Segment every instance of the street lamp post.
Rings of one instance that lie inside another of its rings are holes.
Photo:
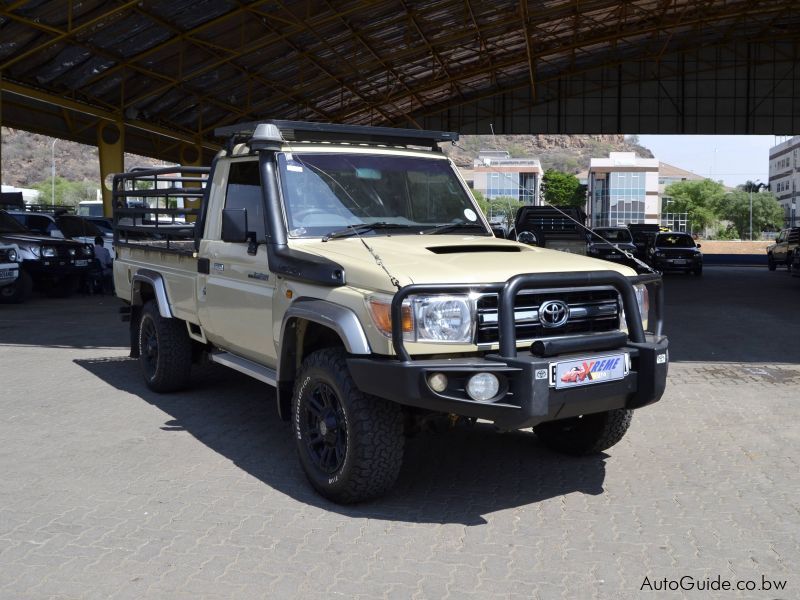
[[[56,172],[54,150],[55,145],[59,138],[55,138],[51,145],[51,176],[52,180],[51,191],[51,203],[55,211],[55,180]]]

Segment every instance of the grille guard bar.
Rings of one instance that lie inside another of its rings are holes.
[[[540,273],[516,275],[504,282],[487,284],[414,284],[403,287],[394,295],[391,306],[392,328],[392,343],[397,356],[406,363],[412,359],[405,348],[402,327],[402,302],[412,294],[467,293],[473,292],[498,294],[499,357],[512,358],[517,357],[514,302],[518,293],[523,290],[554,287],[585,287],[602,285],[614,287],[621,295],[630,342],[645,343],[645,334],[633,287],[636,283],[654,287],[656,293],[650,295],[650,307],[654,323],[653,332],[656,337],[662,337],[664,299],[663,282],[659,274],[646,274],[633,277],[627,277],[615,271],[600,271]]]

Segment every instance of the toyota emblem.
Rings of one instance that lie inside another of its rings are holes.
[[[539,319],[543,327],[550,328],[562,327],[569,319],[569,307],[565,302],[558,300],[551,300],[542,303],[539,309]]]

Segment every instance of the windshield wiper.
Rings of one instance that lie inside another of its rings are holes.
[[[400,229],[412,227],[410,225],[380,221],[372,223],[361,223],[353,225],[349,225],[346,229],[337,230],[327,234],[321,240],[326,241],[339,238],[348,237],[370,231],[382,229]]]
[[[446,233],[455,229],[468,228],[480,228],[486,234],[486,230],[481,223],[475,223],[450,223],[440,224],[425,230],[420,231],[420,234],[437,234]]]

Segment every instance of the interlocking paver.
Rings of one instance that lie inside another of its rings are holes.
[[[289,428],[274,415],[274,397],[261,384],[214,366],[202,370],[192,391],[160,396],[143,386],[136,362],[127,358],[125,326],[116,319],[116,302],[108,298],[34,299],[29,305],[0,307],[0,473],[0,598],[281,598],[538,598],[622,599],[660,596],[640,591],[643,579],[682,576],[788,580],[787,593],[730,592],[728,598],[798,597],[800,564],[800,442],[795,425],[800,418],[800,352],[795,300],[747,329],[755,298],[778,285],[794,286],[800,298],[800,279],[776,280],[761,271],[708,269],[703,279],[667,278],[668,328],[673,344],[669,387],[662,402],[637,412],[627,438],[600,457],[569,459],[544,449],[529,431],[498,435],[488,425],[418,436],[408,441],[406,461],[397,487],[386,498],[362,506],[340,507],[323,500],[309,488],[297,464]],[[712,307],[722,297],[734,304],[716,323]],[[48,330],[61,326],[59,346],[49,346]],[[741,348],[723,331],[736,322]],[[670,330],[669,322],[695,325]],[[76,342],[64,347],[71,331]],[[782,361],[772,351],[783,347]]]

